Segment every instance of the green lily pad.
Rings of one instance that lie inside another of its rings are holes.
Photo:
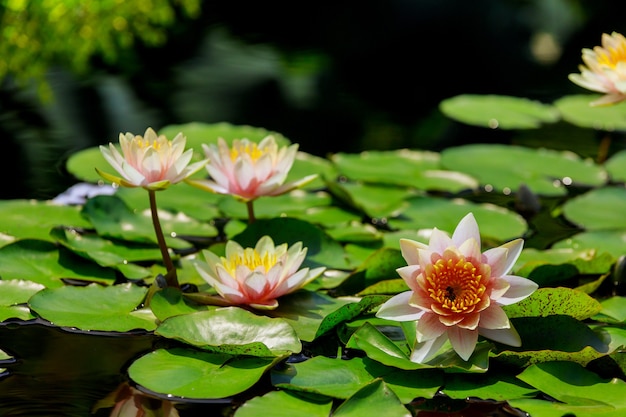
[[[306,193],[301,190],[295,190],[289,193],[274,197],[265,197],[257,199],[253,202],[255,215],[256,219],[265,218],[273,218],[283,216],[306,218],[306,213],[309,208],[330,206],[331,202],[331,196],[324,192],[314,193]],[[227,216],[242,219],[248,219],[247,205],[229,196],[226,198],[222,199],[218,205],[219,210]]]
[[[305,184],[302,188],[308,190],[316,190],[324,187],[324,178],[329,179],[333,179],[338,175],[336,169],[328,159],[323,158],[303,152],[298,151],[294,163],[287,176],[285,182],[296,181],[310,175],[317,174],[318,178],[309,183]]]
[[[130,284],[126,284],[104,287],[94,284],[84,287],[67,286],[53,289],[45,289],[32,296],[29,301],[30,308],[43,318],[58,326],[67,327],[73,327],[83,330],[91,330],[125,332],[136,329],[152,330],[156,327],[155,318],[151,313],[137,309],[145,297],[147,289]]]
[[[546,149],[534,149],[517,146],[493,144],[473,144],[445,149],[442,153],[441,163],[446,168],[463,172],[476,178],[484,185],[506,194],[517,191],[522,184],[536,194],[548,196],[558,196],[565,195],[567,191],[563,184],[598,186],[604,184],[607,179],[606,171],[592,161],[582,159],[573,153]]]
[[[221,353],[215,353],[199,351],[188,349],[177,348],[173,349],[159,349],[151,352],[134,361],[128,369],[128,373],[131,379],[138,384],[154,392],[166,395],[194,399],[216,399],[228,397],[244,392],[255,384],[268,369],[284,358],[238,357]]]
[[[446,116],[464,123],[481,127],[507,129],[527,129],[538,128],[545,123],[553,123],[559,120],[559,113],[553,106],[528,99],[508,96],[490,95],[475,95],[465,94],[443,100],[440,104],[439,108]]]
[[[333,298],[321,292],[317,292],[302,290],[294,293],[285,295],[279,299],[279,305],[277,309],[265,312],[267,315],[280,318],[289,323],[294,329],[301,340],[308,342],[313,341],[318,333],[321,324],[325,317],[336,311],[345,305],[354,301],[353,299],[345,298]]]
[[[82,258],[63,248],[59,249],[56,245],[50,242],[41,240],[25,239],[13,243],[0,248],[0,276],[3,280],[18,279],[26,279],[43,285],[49,288],[54,288],[63,286],[62,278],[69,278],[94,282],[99,282],[104,284],[111,283],[115,280],[115,274],[112,269],[104,268],[94,263]]]
[[[149,304],[150,308],[159,321],[163,321],[168,318],[174,316],[193,313],[207,308],[204,306],[200,306],[188,300],[178,288],[167,287],[158,291],[153,294]]]
[[[83,208],[83,214],[92,224],[100,236],[108,238],[126,240],[141,243],[157,243],[150,212],[135,213],[120,198],[113,196],[97,196],[87,201]],[[175,237],[179,235],[204,236],[213,236],[217,234],[216,229],[205,223],[201,223],[181,213],[175,214],[159,210],[160,221],[168,247],[178,249],[190,248],[190,244]]]
[[[89,227],[90,225],[86,220],[82,218],[78,207],[56,205],[49,202],[44,202],[32,200],[5,200],[0,202],[0,246],[10,243],[18,239],[29,239],[50,240],[49,233],[53,227],[58,226]]]
[[[605,187],[592,190],[569,200],[563,205],[563,213],[568,220],[587,230],[615,230],[617,229],[626,230],[626,219],[623,214],[626,210],[626,189],[622,187]]]
[[[596,374],[575,363],[561,362],[550,362],[531,366],[518,375],[519,379],[543,392],[560,402],[552,402],[541,400],[524,399],[509,401],[512,406],[521,408],[533,415],[542,416],[557,416],[570,415],[596,417],[611,417],[622,415],[626,412],[626,398],[623,394],[626,390],[626,384],[623,380],[614,379],[610,380],[601,378]]]
[[[502,373],[489,372],[481,375],[470,374],[452,374],[446,377],[445,385],[443,392],[453,399],[465,399],[470,397],[500,401],[505,401],[518,398],[523,398],[534,397],[539,393],[536,389],[512,376]]]
[[[242,405],[236,410],[235,417],[257,417],[266,413],[272,409],[272,417],[329,417],[332,405],[332,400],[324,396],[315,397],[312,395],[300,395],[296,392],[286,391],[271,391],[262,396],[253,398]]]
[[[626,129],[626,105],[624,102],[608,106],[591,106],[590,103],[600,98],[602,95],[592,94],[582,94],[565,96],[557,100],[553,103],[566,121],[580,127],[609,131]]]
[[[397,187],[349,182],[343,183],[328,183],[330,192],[350,206],[372,218],[385,218],[399,214],[406,206],[406,199],[416,194],[411,190],[404,187]]]
[[[205,222],[209,222],[222,215],[217,207],[218,203],[229,196],[211,193],[181,182],[171,186],[166,189],[156,193],[156,200],[158,209],[174,213],[182,213],[195,219]],[[143,188],[122,188],[118,189],[115,195],[125,202],[127,206],[136,211],[143,212],[147,212],[150,208],[148,194]]]
[[[340,417],[360,417],[366,415],[382,415],[390,417],[411,417],[412,413],[404,406],[393,391],[383,380],[378,379],[369,383],[360,389],[343,403],[333,412],[333,416]]]
[[[462,173],[443,170],[440,164],[440,157],[438,153],[432,152],[403,149],[394,151],[368,151],[357,154],[339,153],[332,155],[331,160],[336,166],[340,174],[352,181],[363,181],[368,183],[387,184],[412,187],[423,190],[432,190],[456,192],[466,189],[474,189],[479,185],[474,178]]]
[[[502,242],[523,236],[527,229],[526,221],[518,214],[501,207],[490,204],[478,204],[460,199],[448,199],[428,197],[415,197],[408,200],[409,204],[400,217],[389,219],[389,225],[394,228],[401,229],[431,229],[435,227],[446,232],[452,233],[461,219],[468,213],[473,213],[480,228],[481,237]]]
[[[293,328],[282,319],[259,316],[238,307],[229,307],[208,311],[204,311],[174,316],[165,320],[160,324],[155,333],[163,337],[179,340],[192,345],[216,352],[221,352],[236,355],[246,355],[268,357],[300,352],[302,346]]]
[[[31,296],[45,288],[43,285],[30,281],[14,279],[16,280],[0,280],[0,322],[10,318],[18,318],[24,320],[35,318],[28,307],[20,304],[25,304]]]
[[[514,304],[508,305],[503,307],[509,318],[522,317],[546,317],[552,315],[567,315],[579,320],[584,320],[597,314],[603,308],[597,300],[583,292],[573,289],[561,287],[559,288],[539,288],[528,297]]]
[[[156,261],[160,260],[161,256],[160,250],[152,245],[135,244],[131,242],[119,241],[114,241],[101,238],[98,235],[90,233],[81,233],[75,229],[55,228],[50,234],[62,245],[73,252],[87,259],[93,260],[99,265],[107,267],[114,267],[122,271],[127,278],[136,279],[146,278],[151,274],[150,270],[130,263],[130,262],[151,261]]]
[[[339,295],[355,294],[380,281],[399,278],[395,269],[407,265],[399,249],[381,248],[374,252],[345,279],[333,292]]]
[[[101,176],[97,173],[96,168],[104,172],[112,172],[113,169],[109,163],[103,157],[99,147],[89,147],[71,154],[66,162],[66,168],[69,173],[79,180],[92,183],[97,183],[103,181]]]
[[[624,247],[626,247],[626,230],[598,230],[579,233],[569,238],[556,242],[553,246],[554,249],[565,249],[570,248],[574,250],[592,250],[598,253],[609,253],[615,260],[624,254]]]
[[[269,220],[261,219],[250,225],[241,233],[231,238],[245,247],[254,247],[259,239],[265,235],[269,235],[276,245],[284,243],[291,245],[300,241],[307,250],[307,255],[302,267],[312,267],[325,266],[331,268],[344,269],[348,266],[345,258],[343,249],[339,243],[329,237],[321,228],[303,220],[288,218],[274,218]]]
[[[593,318],[597,319],[601,321],[607,317],[611,319],[615,322],[620,323],[626,322],[626,297],[618,296],[614,296],[601,302],[601,309],[598,316]]]

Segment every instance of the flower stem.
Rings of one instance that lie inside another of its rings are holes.
[[[148,190],[150,201],[150,205],[153,224],[158,243],[166,270],[167,270],[165,277],[168,286],[178,288],[179,286],[176,270],[171,259],[165,240],[158,216],[156,201],[156,192],[153,190]]]
[[[248,214],[248,223],[250,224],[254,223],[256,219],[254,213],[253,200],[250,200],[246,202],[246,203]]]

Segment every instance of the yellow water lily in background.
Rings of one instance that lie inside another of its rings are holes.
[[[581,74],[570,74],[569,79],[578,85],[589,90],[606,94],[601,98],[591,103],[593,106],[612,104],[622,101],[626,98],[626,39],[621,33],[613,32],[611,35],[604,33],[601,38],[602,46],[597,46],[592,49],[584,48],[582,51],[582,58],[585,64],[579,66]]]
[[[410,289],[393,297],[381,306],[377,313],[378,317],[399,321],[417,321],[417,343],[411,354],[411,361],[422,363],[432,358],[448,339],[462,360],[468,360],[475,349],[479,335],[512,346],[521,346],[521,338],[500,306],[515,303],[527,297],[539,287],[529,279],[509,274],[523,247],[523,241],[518,239],[481,253],[481,242],[478,226],[472,213],[461,219],[451,238],[439,229],[434,229],[428,245],[403,238],[400,242],[402,254],[408,265],[397,270]]]
[[[100,150],[107,161],[122,177],[115,176],[102,171],[96,168],[97,172],[104,178],[114,183],[127,187],[141,187],[151,190],[162,190],[173,184],[180,182],[201,169],[206,164],[206,160],[190,164],[193,153],[192,149],[185,150],[186,138],[182,133],[178,133],[174,139],[170,141],[163,135],[158,135],[152,128],[148,128],[143,136],[129,133],[119,135],[119,142],[122,153],[118,151],[114,144],[110,143],[108,147],[100,146]]]
[[[312,269],[306,268],[299,269],[306,256],[307,249],[302,247],[302,243],[298,242],[289,247],[286,243],[276,246],[270,236],[264,236],[257,243],[254,248],[244,248],[235,241],[227,241],[224,257],[220,257],[207,250],[203,250],[204,260],[197,260],[194,264],[201,277],[214,288],[223,299],[225,305],[247,305],[253,308],[265,310],[275,309],[278,305],[278,298],[301,288],[323,273],[324,267]]]

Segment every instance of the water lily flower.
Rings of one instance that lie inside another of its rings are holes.
[[[204,249],[203,254],[206,262],[196,261],[195,267],[204,280],[208,282],[218,293],[228,305],[246,305],[258,309],[268,310],[275,309],[278,305],[277,298],[288,293],[298,290],[320,275],[325,269],[324,267],[312,269],[307,268],[299,269],[307,253],[307,249],[302,247],[302,243],[298,242],[290,247],[286,244],[275,246],[273,240],[268,236],[264,236],[259,240],[254,248],[244,248],[234,241],[228,241],[225,250],[225,257],[219,257],[210,251]]]
[[[96,169],[103,178],[126,187],[142,187],[149,190],[161,190],[166,188],[171,184],[178,183],[201,169],[206,164],[206,160],[189,165],[193,154],[192,148],[184,152],[186,137],[179,133],[171,142],[163,135],[158,136],[152,128],[148,128],[143,136],[129,133],[119,135],[119,141],[122,152],[121,154],[113,144],[109,142],[109,147],[100,146],[100,150],[107,161],[122,177],[115,176]]]
[[[517,239],[481,253],[480,231],[472,213],[461,219],[451,238],[439,229],[433,229],[428,245],[407,239],[400,239],[401,253],[409,265],[396,270],[411,289],[393,297],[381,306],[377,313],[378,317],[399,321],[417,321],[417,344],[411,355],[411,361],[422,363],[432,358],[448,339],[462,360],[468,360],[475,348],[479,335],[512,346],[521,346],[520,337],[501,307],[524,299],[537,289],[537,284],[530,280],[509,274],[523,247],[523,240]]]
[[[234,140],[230,149],[224,139],[219,138],[217,144],[203,145],[203,149],[209,161],[206,168],[212,180],[190,180],[189,183],[203,189],[220,194],[230,194],[242,201],[247,202],[262,196],[275,196],[283,194],[312,181],[317,175],[308,176],[300,180],[287,183],[284,182],[294,162],[298,148],[297,144],[279,148],[273,136],[267,136],[258,144],[247,139]]]
[[[94,407],[93,413],[103,408],[113,407],[109,417],[179,417],[179,414],[171,401],[162,400],[144,393],[126,383],[122,383],[116,390],[105,398],[97,402]]]
[[[606,94],[601,98],[591,103],[593,106],[612,104],[619,102],[626,99],[626,39],[621,33],[613,32],[611,35],[607,34],[602,34],[602,46],[597,46],[592,49],[584,48],[582,51],[582,59],[586,65],[579,65],[580,74],[570,74],[569,79],[573,82],[582,87],[587,89]]]

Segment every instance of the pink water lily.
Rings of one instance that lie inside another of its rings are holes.
[[[111,142],[108,148],[100,145],[100,150],[107,161],[122,177],[115,176],[101,171],[96,168],[97,172],[104,178],[114,183],[127,187],[141,187],[151,190],[161,190],[181,181],[198,171],[206,164],[207,160],[189,164],[194,153],[191,149],[184,151],[186,139],[180,132],[171,142],[163,135],[158,136],[152,128],[148,128],[143,136],[129,133],[119,135],[119,141],[122,153],[121,154]]]
[[[211,179],[207,180],[190,180],[189,183],[200,188],[220,194],[230,194],[245,202],[253,200],[261,196],[276,196],[288,192],[313,180],[317,175],[308,176],[298,181],[285,183],[286,178],[294,162],[298,148],[297,144],[279,148],[273,136],[268,136],[258,143],[246,139],[234,140],[231,147],[220,137],[217,144],[202,145],[209,162],[206,167]]]
[[[211,285],[228,305],[247,305],[254,308],[266,310],[275,309],[278,305],[277,299],[281,296],[300,289],[317,277],[324,271],[323,267],[312,269],[307,268],[299,269],[306,256],[307,249],[302,247],[302,242],[297,242],[290,247],[286,244],[275,246],[273,240],[268,236],[264,236],[259,240],[254,248],[244,248],[235,241],[227,241],[224,257],[220,257],[207,250],[202,251],[206,261],[196,261],[195,266],[201,277]]]
[[[378,317],[399,321],[417,321],[417,344],[411,355],[411,360],[420,363],[427,361],[432,358],[448,339],[462,360],[468,360],[475,348],[479,335],[512,346],[521,346],[521,339],[501,307],[524,299],[537,289],[537,284],[525,278],[509,274],[523,247],[523,241],[518,239],[481,253],[480,231],[472,213],[462,219],[451,237],[438,229],[434,229],[428,245],[403,238],[400,242],[402,254],[409,265],[396,270],[409,287],[409,291],[394,296],[381,306],[377,314]]]
[[[604,105],[616,103],[626,99],[626,39],[621,33],[613,32],[611,35],[607,34],[602,34],[602,46],[597,46],[592,49],[583,48],[582,53],[582,59],[586,65],[579,66],[581,74],[570,74],[569,79],[573,82],[582,87],[587,89],[606,94],[601,98],[591,103],[591,105]]]

